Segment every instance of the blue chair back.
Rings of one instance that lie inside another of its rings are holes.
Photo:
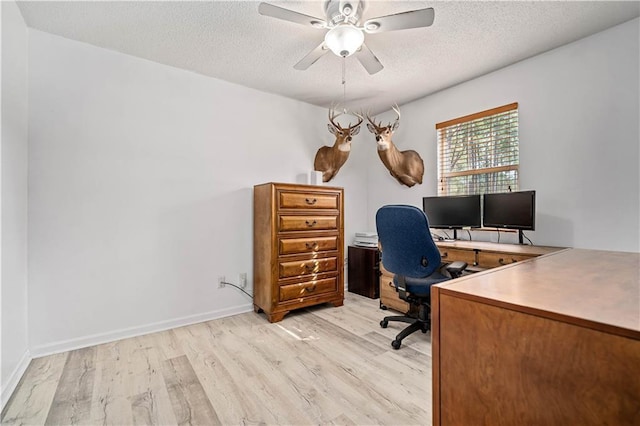
[[[395,274],[413,278],[423,278],[429,276],[439,269],[441,264],[441,257],[439,251],[432,238],[427,217],[423,211],[415,206],[403,205],[388,205],[380,208],[376,215],[376,224],[378,237],[382,247],[381,259],[385,269]]]

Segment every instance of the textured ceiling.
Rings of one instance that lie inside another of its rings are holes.
[[[305,71],[294,70],[292,66],[321,42],[326,31],[258,15],[258,1],[174,2],[26,2],[18,3],[28,27],[257,89],[325,107],[333,101],[343,101],[342,59],[329,53]],[[365,19],[427,7],[435,8],[435,21],[431,27],[366,35],[365,42],[386,68],[370,76],[353,56],[346,59],[346,98],[348,107],[369,110],[374,113],[388,109],[391,103],[405,103],[627,21],[640,15],[640,1],[493,2],[368,1],[363,15]],[[324,19],[322,1],[274,1],[270,3]]]

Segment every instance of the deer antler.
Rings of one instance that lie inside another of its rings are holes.
[[[382,122],[381,120],[379,124],[377,124],[370,118],[370,116],[368,112],[366,116],[368,120],[372,125],[378,129],[383,129],[384,127],[388,127],[392,128],[396,125],[395,124],[399,122],[400,118],[400,112],[399,107],[397,104],[393,104],[395,105],[392,105],[392,109],[397,115],[397,117],[393,123],[389,122],[387,126],[382,126]]]
[[[370,115],[370,111],[367,111],[366,116],[367,120],[376,128],[381,128],[382,123],[380,121],[380,125],[377,125],[374,120],[371,119]]]
[[[361,125],[363,121],[363,119],[361,115],[357,113],[353,113],[359,120],[355,125],[351,126],[351,121],[347,128],[342,128],[340,124],[335,121],[334,120],[338,117],[345,114],[347,112],[336,113],[333,103],[329,111],[329,120],[332,125],[341,131],[348,130],[349,132],[354,129]]]
[[[363,120],[362,114],[354,113],[351,115],[356,115],[354,116],[358,117],[358,122],[354,125],[352,127],[350,121],[349,124],[349,128],[348,126],[349,131],[350,131],[356,128],[362,124]]]
[[[400,112],[399,107],[396,102],[396,104],[392,106],[392,110],[397,114],[397,117],[394,123],[394,125],[399,121],[401,116]],[[391,126],[391,122],[389,125]]]
[[[339,123],[335,122],[334,119],[338,117],[344,113],[336,113],[334,104],[332,103],[330,108],[329,111],[328,117],[330,122],[334,127],[338,129],[343,130]]]

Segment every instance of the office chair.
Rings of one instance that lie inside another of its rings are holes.
[[[442,265],[440,253],[432,238],[427,217],[423,211],[416,207],[407,205],[388,205],[380,208],[376,215],[376,226],[381,249],[381,261],[385,269],[394,274],[394,284],[401,299],[409,302],[412,308],[406,316],[387,316],[380,323],[381,328],[386,328],[391,320],[410,324],[396,336],[390,345],[395,349],[399,349],[404,338],[419,330],[425,333],[430,329],[430,291],[432,285],[458,277],[468,264],[459,261]],[[442,268],[447,271],[448,276],[441,273]]]

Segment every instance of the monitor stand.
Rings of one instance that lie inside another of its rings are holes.
[[[447,242],[453,242],[457,240],[457,231],[454,227],[453,232],[453,239],[445,238],[440,241]]]
[[[518,234],[519,242],[520,245],[524,245],[523,236],[523,230],[518,230]]]
[[[449,237],[445,238],[440,237],[439,240],[439,241],[446,242],[455,242],[457,239],[457,231],[454,227],[453,232],[453,239],[447,238]]]

